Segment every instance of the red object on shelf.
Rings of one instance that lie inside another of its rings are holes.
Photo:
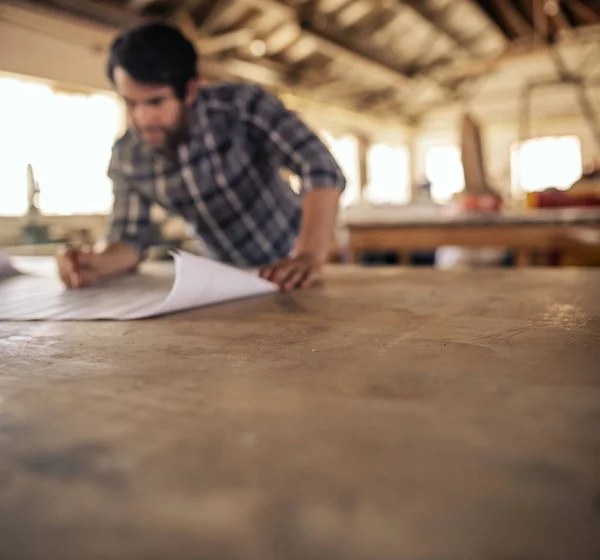
[[[460,202],[462,209],[473,212],[492,213],[496,213],[500,211],[502,206],[502,198],[493,194],[486,194],[484,195],[462,195]]]
[[[528,194],[528,206],[540,208],[553,208],[576,207],[589,207],[600,206],[600,193],[585,193],[577,194],[553,190],[541,192]]]

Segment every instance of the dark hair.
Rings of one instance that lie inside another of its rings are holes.
[[[197,65],[198,61],[197,53],[191,42],[176,28],[163,23],[154,22],[141,25],[122,34],[115,39],[111,46],[107,71],[109,79],[114,83],[114,71],[116,67],[120,66],[137,82],[145,84],[159,84],[172,86],[177,96],[181,99],[185,98],[186,86],[190,80],[198,77]]]

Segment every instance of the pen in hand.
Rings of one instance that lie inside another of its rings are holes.
[[[78,249],[72,246],[68,246],[65,255],[69,261],[71,266],[70,279],[71,287],[79,288],[81,283],[80,272],[80,268],[78,256],[79,254]]]

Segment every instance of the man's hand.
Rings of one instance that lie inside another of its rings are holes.
[[[59,275],[64,284],[70,288],[80,288],[94,283],[99,279],[102,274],[102,259],[99,254],[88,251],[82,251],[74,248],[70,248],[57,256],[57,262]]]
[[[281,260],[271,266],[263,268],[260,272],[261,277],[278,285],[282,291],[288,291],[297,288],[306,288],[311,286],[318,282],[322,277],[322,265],[312,256],[305,254],[290,258]]]
[[[134,270],[139,260],[139,255],[135,249],[123,243],[115,243],[110,245],[104,250],[100,252],[85,251],[69,248],[58,255],[57,262],[59,275],[64,284],[70,288],[80,288],[93,284],[104,277]]]

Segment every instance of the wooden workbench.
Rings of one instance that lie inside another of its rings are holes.
[[[473,248],[489,247],[502,248],[515,251],[517,264],[522,265],[532,264],[537,253],[548,253],[564,249],[582,247],[581,232],[585,235],[591,232],[600,236],[600,209],[569,209],[532,211],[527,215],[502,214],[498,215],[461,215],[444,217],[436,220],[412,219],[377,221],[361,220],[347,223],[351,258],[355,263],[365,251],[392,251],[397,253],[402,261],[402,256],[412,251],[433,250],[443,246],[459,246]]]
[[[330,272],[327,285],[314,290],[255,299],[143,322],[119,323],[0,323],[0,556],[1,560],[174,559],[514,559],[598,560],[600,549],[600,271],[530,269],[443,273],[423,270],[341,268]]]

